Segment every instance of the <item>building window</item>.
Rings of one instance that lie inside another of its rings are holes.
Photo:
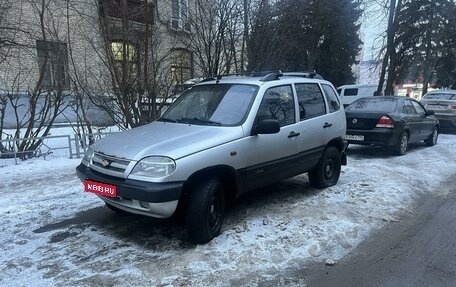
[[[102,0],[103,15],[115,18],[122,19],[125,17],[130,21],[142,23],[153,23],[153,7],[152,3],[147,3],[147,1],[141,0],[126,0],[128,1],[120,0]]]
[[[68,69],[68,65],[67,48],[65,43],[37,40],[36,42],[38,63],[40,71],[43,71],[43,79],[41,85],[42,88],[49,88],[56,89],[69,88]],[[46,65],[44,66],[44,70],[42,70],[46,58],[47,58]]]
[[[130,42],[122,41],[111,41],[111,47],[112,55],[114,62],[115,74],[117,79],[117,83],[120,84],[124,80],[130,83],[136,81],[138,74],[139,65],[138,46]],[[126,76],[125,79],[123,77],[124,72]]]
[[[188,31],[189,29],[188,16],[188,0],[172,0],[172,4],[171,2],[172,8],[171,15],[170,26],[172,29],[181,30],[183,29]]]
[[[171,51],[171,56],[172,64],[171,62],[172,83],[177,86],[183,86],[184,82],[192,78],[192,54],[188,50],[182,49],[175,49]]]

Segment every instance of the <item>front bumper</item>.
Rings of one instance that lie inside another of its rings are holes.
[[[77,176],[84,182],[86,179],[106,184],[115,185],[117,189],[117,198],[98,196],[107,203],[125,211],[154,217],[165,218],[171,216],[174,212],[182,192],[184,182],[176,182],[154,183],[135,180],[118,178],[106,175],[92,170],[81,163],[76,169]]]

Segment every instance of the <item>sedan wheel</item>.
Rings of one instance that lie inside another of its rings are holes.
[[[398,155],[405,155],[407,151],[408,147],[408,134],[405,132],[403,132],[400,136],[398,144],[395,147],[395,153]]]
[[[429,138],[425,140],[425,144],[428,146],[433,146],[437,143],[438,139],[439,132],[438,131],[437,127],[435,127],[432,134],[431,134]]]

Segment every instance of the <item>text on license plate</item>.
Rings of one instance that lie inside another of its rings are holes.
[[[116,186],[98,182],[91,181],[89,180],[85,180],[84,185],[85,190],[86,192],[90,192],[95,194],[100,195],[111,197],[116,197],[117,195],[117,190]]]
[[[345,135],[345,139],[348,140],[360,141],[364,141],[364,135]]]

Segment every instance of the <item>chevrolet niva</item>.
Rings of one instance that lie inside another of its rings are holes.
[[[85,190],[96,194],[114,211],[134,213],[159,218],[171,217],[178,210],[185,214],[185,224],[189,241],[199,244],[209,242],[220,233],[226,205],[241,194],[299,174],[307,172],[310,184],[318,189],[335,185],[338,181],[342,165],[346,165],[345,142],[346,123],[345,113],[335,89],[332,84],[313,73],[268,73],[261,75],[239,76],[220,76],[206,79],[185,91],[157,121],[101,139],[89,148],[77,169],[78,176],[84,182]]]

